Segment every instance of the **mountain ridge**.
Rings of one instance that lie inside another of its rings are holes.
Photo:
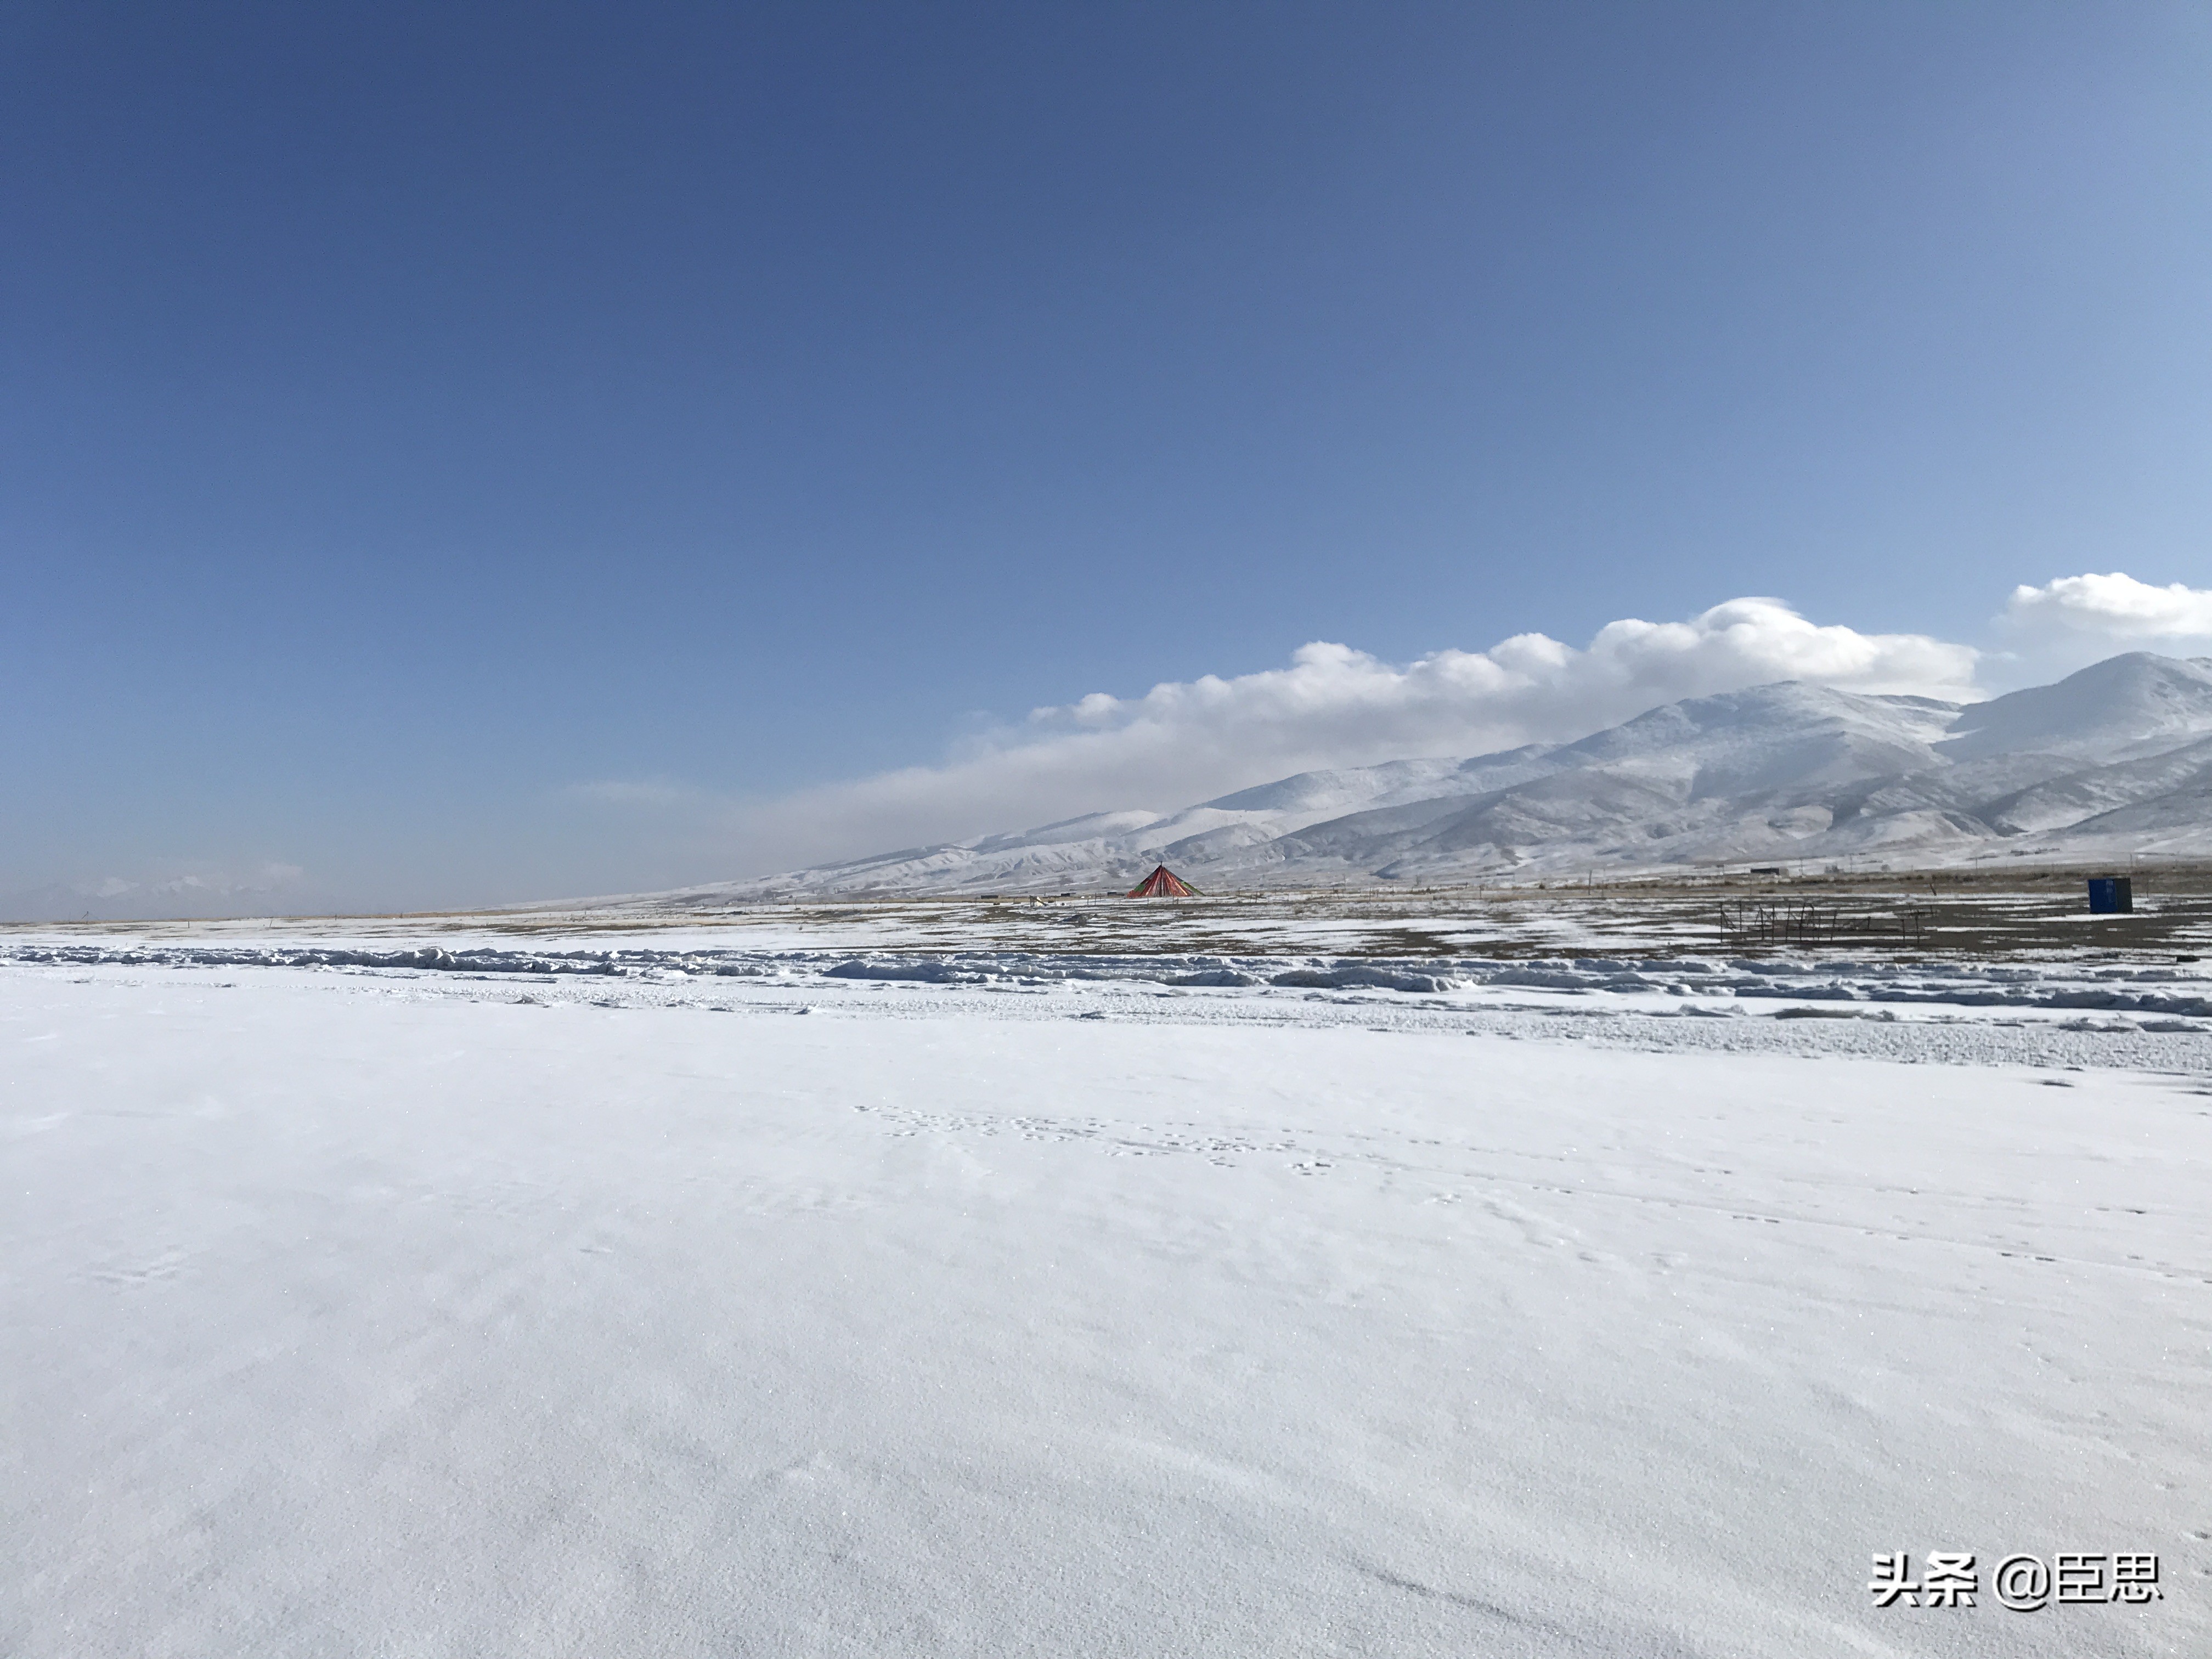
[[[1645,872],[1748,862],[1942,865],[1993,856],[2107,856],[2132,837],[2140,851],[2212,857],[2212,659],[2126,652],[2054,682],[1972,704],[1853,692],[1793,680],[1669,702],[1567,744],[1535,744],[1476,757],[1422,757],[1291,775],[1169,812],[1124,806],[1037,826],[653,896],[696,905],[808,896],[1050,891],[1117,887],[1164,862],[1203,888],[1474,880],[1550,872]]]
[[[2129,653],[2055,681],[1974,703],[1857,693],[1792,680],[1665,704],[1576,740],[1466,757],[1413,757],[1291,775],[1169,812],[1118,808],[1044,825],[649,897],[700,906],[781,897],[974,892],[1048,892],[1124,886],[1161,861],[1203,888],[1442,882],[1601,871],[1624,874],[1756,861],[1923,866],[2002,857],[2111,856],[2122,850],[2212,857],[2212,660]]]

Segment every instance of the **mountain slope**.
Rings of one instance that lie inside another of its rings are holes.
[[[1534,745],[1469,759],[1419,758],[1293,775],[1169,813],[1131,809],[686,892],[681,900],[703,905],[779,896],[944,891],[1062,891],[1124,887],[1163,860],[1202,887],[1462,880],[1508,872],[1620,871],[1729,862],[1856,858],[1932,865],[1993,854],[2104,856],[2132,845],[2212,855],[2212,661],[2129,653],[2047,685],[1962,707],[1917,697],[1861,696],[1794,681],[1668,704],[1566,745]]]
[[[1962,762],[1991,756],[2040,753],[2076,756],[2108,763],[2157,752],[2212,732],[2212,659],[2167,658],[2135,652],[2106,659],[2052,684],[2016,691],[1965,708],[1942,746],[1950,758]]]

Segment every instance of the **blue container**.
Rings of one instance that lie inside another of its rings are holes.
[[[2132,883],[2130,878],[2090,878],[2087,882],[2089,909],[2092,914],[2129,914],[2133,912]]]

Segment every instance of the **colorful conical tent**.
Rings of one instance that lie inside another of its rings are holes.
[[[1196,896],[1197,891],[1161,864],[1140,884],[1124,896],[1130,898],[1167,896],[1178,897]]]

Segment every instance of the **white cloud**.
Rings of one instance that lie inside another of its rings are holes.
[[[2014,590],[2000,621],[2008,627],[2032,634],[2058,632],[2090,637],[2089,643],[2135,647],[2149,641],[2172,642],[2212,640],[2212,590],[2194,589],[2179,582],[2162,587],[2143,583],[2121,572],[2062,577],[2039,587],[2023,585]]]
[[[1317,641],[1298,648],[1288,666],[1241,676],[1164,683],[1133,699],[1097,692],[968,741],[943,766],[914,767],[801,793],[736,814],[736,862],[763,872],[1031,825],[1112,807],[1174,808],[1292,773],[1422,755],[1461,756],[1584,735],[1672,700],[1796,678],[1856,690],[1972,697],[1976,650],[1920,635],[1869,635],[1809,622],[1778,599],[1736,599],[1683,623],[1613,622],[1579,650],[1539,634],[1517,635],[1480,653],[1449,649],[1399,665],[1340,644]]]

